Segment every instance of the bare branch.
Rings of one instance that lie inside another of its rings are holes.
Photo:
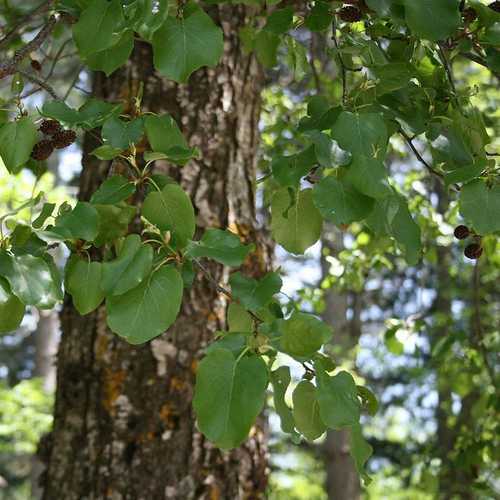
[[[22,70],[18,70],[18,72],[28,80],[37,85],[42,89],[44,90],[56,100],[60,100],[60,99],[57,94],[54,90],[46,81],[39,78],[33,75]]]
[[[50,6],[54,3],[54,0],[46,0],[37,7],[34,10],[22,17],[16,25],[10,29],[0,41],[0,47],[7,42],[18,32],[19,28],[29,21],[35,16],[48,10]]]
[[[32,52],[36,51],[48,37],[54,28],[58,20],[56,16],[51,16],[39,33],[28,43],[14,54],[13,59],[0,63],[0,79],[2,79],[17,72],[19,63]]]

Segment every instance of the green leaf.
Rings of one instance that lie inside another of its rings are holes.
[[[105,180],[98,189],[92,196],[90,202],[93,204],[101,204],[105,205],[110,204],[115,204],[128,198],[135,192],[135,184],[121,175],[113,175]]]
[[[268,15],[266,24],[263,28],[266,30],[277,35],[281,35],[285,33],[292,27],[293,17],[293,11],[292,7],[287,7],[275,10],[270,14]]]
[[[254,42],[254,48],[257,59],[264,67],[271,68],[277,65],[277,52],[281,39],[278,35],[266,30],[261,30],[256,36]]]
[[[104,298],[104,294],[101,289],[102,269],[102,264],[99,262],[93,262],[87,259],[82,259],[73,255],[68,262],[65,273],[65,287],[67,292],[72,296],[74,306],[81,315],[85,315],[93,311],[100,305]]]
[[[371,479],[366,472],[364,467],[366,462],[373,453],[373,449],[369,443],[363,438],[361,427],[359,424],[354,424],[350,430],[350,453],[354,461],[357,472],[363,479],[365,486],[367,486],[371,481]]]
[[[457,183],[463,183],[468,182],[480,176],[486,168],[486,164],[483,162],[479,162],[479,163],[459,168],[450,172],[449,172],[444,175],[444,181],[447,186]]]
[[[257,310],[267,305],[271,300],[274,295],[280,291],[282,285],[282,281],[280,277],[277,273],[273,272],[268,273],[263,277],[257,280],[252,278],[247,277],[236,271],[230,277],[229,282],[234,297],[240,301],[242,305],[248,309]]]
[[[120,39],[112,46],[98,52],[93,53],[89,55],[84,59],[89,68],[95,71],[103,71],[108,76],[126,63],[132,52],[134,45],[134,34],[132,30],[127,30],[122,34]]]
[[[10,173],[15,174],[19,172],[29,159],[34,146],[37,141],[37,131],[35,126],[28,117],[24,117],[16,121],[4,124],[0,129],[0,156],[5,166]]]
[[[168,17],[161,27],[155,32],[152,43],[154,56],[154,65],[161,74],[179,83],[186,83],[191,73],[204,66],[215,66],[223,54],[223,36],[222,31],[203,10],[191,2],[185,7],[182,18]]]
[[[361,155],[354,155],[352,161],[347,170],[344,180],[348,182],[359,192],[370,197],[378,199],[391,195],[393,192],[388,182],[388,173],[386,168],[382,161]]]
[[[118,0],[105,1],[101,0],[94,0],[89,3],[88,7],[83,10],[78,21],[73,27],[73,37],[81,57],[85,59],[89,55],[102,51],[111,47],[117,43],[120,37],[119,31],[122,29],[124,20],[123,15],[122,2]]]
[[[282,330],[281,346],[282,350],[294,357],[305,358],[310,358],[319,350],[324,343],[331,339],[332,335],[331,329],[323,322],[310,314],[294,312],[290,318],[282,322]]]
[[[178,184],[167,184],[161,192],[155,191],[148,194],[143,204],[142,215],[151,223],[163,231],[170,231],[174,240],[174,244],[179,248],[184,247],[193,236],[195,231],[195,216],[193,207],[190,198]]]
[[[10,285],[13,294],[17,296],[25,305],[33,305],[43,309],[51,309],[60,299],[61,295],[61,291],[54,279],[53,270],[43,258],[30,255],[11,255],[4,251],[0,251],[0,275],[6,278]]]
[[[136,207],[128,205],[121,201],[118,205],[105,205],[97,204],[93,205],[99,215],[99,229],[98,234],[94,240],[94,246],[99,247],[108,242],[112,242],[128,233],[128,229],[129,225],[136,213]]]
[[[99,216],[96,208],[87,202],[77,202],[73,209],[58,216],[52,231],[66,239],[70,240],[81,239],[87,241],[93,241],[98,234],[99,220]]]
[[[306,18],[305,19],[305,26],[310,30],[314,32],[323,31],[329,28],[333,20],[333,16],[331,8],[328,2],[321,1],[317,1]]]
[[[25,310],[25,306],[11,291],[9,284],[5,279],[0,277],[0,333],[10,332],[17,329],[20,325],[24,316]]]
[[[413,0],[404,0],[406,22],[415,36],[432,41],[438,41],[453,36],[460,25],[461,19],[459,9],[459,0],[420,0],[417,2]]]
[[[105,262],[102,267],[102,278],[101,287],[106,296],[113,295],[120,295],[138,286],[151,272],[153,260],[153,248],[149,245],[143,245],[139,235],[135,234],[126,236],[117,259],[110,262]]]
[[[92,98],[87,101],[77,110],[70,107],[61,101],[51,101],[45,102],[40,113],[45,117],[50,118],[61,122],[70,127],[80,127],[89,130],[101,125],[108,117],[119,115],[122,111],[122,105],[111,103]]]
[[[265,400],[265,393],[268,382],[267,367],[261,357],[253,355],[236,359],[231,351],[224,349],[215,349],[207,354],[198,367],[193,405],[196,415],[199,429],[211,441],[221,448],[228,449],[237,447],[245,440],[256,418],[263,408]]]
[[[203,235],[200,241],[194,241],[190,242],[186,250],[186,255],[193,258],[200,258],[205,257],[210,258],[225,265],[235,267],[240,266],[244,261],[248,254],[254,249],[254,245],[243,245],[239,237],[230,231],[217,229],[207,229]]]
[[[180,148],[183,150],[189,150],[187,142],[174,119],[167,113],[162,115],[149,115],[145,117],[144,121],[147,137],[151,146],[155,152],[164,153],[168,159],[174,148]],[[174,162],[183,165],[185,161]]]
[[[150,42],[151,42],[154,34],[161,26],[167,18],[169,10],[169,4],[168,0],[140,0],[136,2],[137,8],[137,12],[134,18],[134,30],[138,32],[141,36],[143,38]]]
[[[114,148],[122,150],[127,149],[130,145],[138,142],[142,137],[144,129],[143,119],[139,118],[129,121],[125,121],[114,116],[107,119],[104,123],[102,129],[102,136],[105,142]]]
[[[362,401],[363,406],[370,415],[373,416],[377,413],[379,406],[378,400],[371,390],[363,386],[357,385],[358,394]]]
[[[378,81],[375,90],[377,97],[379,97],[387,93],[393,92],[402,88],[406,88],[409,82],[415,75],[415,70],[408,62],[395,62],[373,67],[371,71]]]
[[[285,395],[291,381],[290,368],[287,366],[281,366],[277,369],[270,372],[270,378],[273,388],[273,396],[275,409],[280,418],[281,428],[284,433],[294,433],[294,420],[292,411],[285,401]]]
[[[422,252],[421,241],[421,233],[420,228],[414,221],[409,211],[406,201],[403,197],[398,196],[399,203],[399,207],[391,223],[391,234],[404,248],[406,261],[411,265],[415,265],[419,260]]]
[[[342,111],[341,106],[332,107],[329,101],[325,97],[316,95],[309,98],[308,103],[307,112],[308,116],[301,119],[298,128],[299,131],[315,130],[321,131],[331,128],[335,123]]]
[[[334,141],[325,133],[314,130],[312,131],[307,131],[305,135],[311,138],[314,145],[314,152],[318,162],[322,166],[328,168],[335,166],[343,166],[347,165],[351,162],[352,154],[341,149],[335,141]]]
[[[272,217],[271,228],[274,239],[288,251],[297,254],[302,254],[308,248],[317,242],[321,236],[322,224],[323,220],[319,212],[313,202],[313,193],[312,189],[307,189],[297,192],[292,201],[287,188],[283,188],[276,192],[272,199],[271,206]]]
[[[317,392],[320,409],[320,413],[322,420],[329,428],[336,429],[355,425],[359,422],[360,414],[360,404],[357,394],[357,388],[353,378],[347,371],[341,371],[336,376],[331,376],[324,372],[319,365],[315,362],[316,372],[316,376],[318,385]]]
[[[463,186],[460,192],[460,212],[465,219],[471,222],[473,227],[478,233],[482,235],[500,230],[500,187],[499,183],[489,188],[484,181],[477,179]]]
[[[377,113],[355,113],[344,111],[339,116],[332,128],[332,136],[338,143],[341,148],[354,154],[360,154],[369,157],[375,157],[381,159],[385,157],[388,140],[388,132],[382,116]]]
[[[102,145],[92,151],[91,154],[95,156],[101,160],[111,160],[119,156],[123,149],[115,148],[111,146],[107,145]]]
[[[52,214],[56,206],[56,204],[52,203],[44,203],[44,204],[40,213],[38,216],[32,223],[33,228],[37,229],[41,228],[47,219],[52,216]]]
[[[374,207],[374,200],[361,193],[355,189],[348,183],[338,180],[331,176],[327,176],[314,186],[313,195],[314,203],[324,218],[338,224],[349,224],[352,222],[361,220],[367,217]]]
[[[299,153],[289,156],[285,156],[279,157],[273,160],[271,168],[274,179],[281,185],[294,187],[299,185],[301,178],[305,176],[313,167],[317,163],[314,146],[311,146]]]
[[[179,312],[182,300],[183,286],[182,277],[174,267],[166,266],[153,273],[137,287],[121,295],[111,296],[106,299],[107,317],[107,323],[111,330],[132,344],[142,344],[165,332],[175,320]]]
[[[231,302],[228,307],[227,314],[227,318],[228,328],[230,332],[252,332],[254,328],[254,322],[251,316],[245,308],[240,304],[236,302]]]
[[[293,415],[296,427],[299,432],[306,437],[307,440],[312,441],[320,437],[326,431],[326,427],[320,416],[320,410],[316,388],[312,383],[306,380],[302,380],[296,387],[293,393]]]

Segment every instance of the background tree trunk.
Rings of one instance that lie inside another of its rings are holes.
[[[326,474],[326,483],[325,487],[329,500],[356,500],[360,498],[361,491],[359,477],[350,453],[349,431],[344,429],[338,431],[328,430],[322,451],[325,462]],[[340,364],[346,361],[352,354],[352,350],[357,343],[361,332],[359,322],[360,308],[358,307],[359,297],[355,296],[352,304],[349,304],[350,293],[343,291],[339,291],[339,286],[335,285],[326,290],[324,295],[325,309],[322,316],[324,321],[333,327],[334,333],[332,350],[334,354],[333,359]],[[322,280],[330,276],[330,265],[326,259],[325,250],[327,250],[327,254],[335,257],[344,248],[342,232],[330,224],[325,230],[322,242],[323,252],[321,260],[322,270]],[[348,309],[352,306],[352,317],[348,320]]]
[[[166,334],[142,346],[129,345],[107,329],[104,306],[84,317],[79,316],[67,298],[61,317],[63,334],[59,351],[55,423],[48,447],[48,466],[44,478],[45,500],[118,499],[219,499],[261,498],[266,485],[265,436],[261,429],[255,429],[250,439],[239,449],[223,453],[216,449],[197,432],[191,405],[196,366],[213,331],[224,325],[225,305],[208,282],[198,275],[191,290],[186,290],[180,316]],[[138,43],[126,68],[106,79],[102,74],[95,75],[94,95],[99,98],[132,101],[142,81],[144,85],[143,109],[171,113],[180,125],[191,146],[200,148],[201,157],[182,168],[170,168],[167,173],[177,179],[190,195],[196,209],[198,227],[229,227],[249,240],[257,242],[257,249],[247,270],[257,276],[269,268],[271,254],[262,233],[255,227],[254,186],[262,73],[253,57],[243,54],[238,37],[238,29],[245,24],[246,7],[223,6],[210,11],[225,31],[225,55],[216,69],[200,69],[185,86],[163,80],[153,69],[150,47]],[[94,137],[88,133],[84,141],[84,155],[79,198],[86,201],[110,170],[109,162],[98,161],[88,153],[97,146]],[[217,278],[224,279],[224,270],[214,265],[210,269]]]

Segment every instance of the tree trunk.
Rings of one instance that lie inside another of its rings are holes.
[[[458,467],[453,457],[460,433],[467,429],[474,429],[474,416],[470,411],[479,398],[479,393],[475,388],[461,400],[461,408],[454,424],[450,421],[450,417],[453,413],[452,408],[453,403],[450,382],[450,375],[445,366],[439,366],[436,373],[438,397],[438,405],[436,409],[437,433],[436,451],[441,463],[439,471],[439,499],[450,500],[457,498],[464,500],[473,500],[475,496],[472,490],[472,485],[477,475],[474,465],[462,464]],[[450,246],[437,246],[436,274],[435,325],[434,344],[450,334],[450,320],[453,316],[452,311],[452,289],[449,270],[451,266],[452,256]],[[438,196],[438,212],[445,215],[450,200],[439,183],[436,188]],[[475,331],[475,318],[471,318],[471,342],[474,346]],[[471,288],[474,289],[474,279]],[[472,311],[475,305],[471,304]]]
[[[328,430],[323,449],[326,471],[326,490],[329,500],[356,500],[360,498],[361,491],[359,477],[350,453],[349,431],[344,429],[338,431]],[[334,360],[339,363],[345,361],[360,337],[358,297],[352,303],[352,318],[348,319],[347,314],[349,307],[349,293],[340,291],[334,286],[324,292],[325,309],[323,313],[323,320],[334,328],[334,337],[332,350],[334,354]],[[322,242],[323,249],[328,249],[329,255],[336,256],[343,249],[342,232],[331,226],[326,232]],[[322,274],[324,280],[329,274],[330,266],[323,254],[322,259]]]
[[[54,427],[48,448],[48,465],[44,480],[45,500],[117,499],[229,499],[262,498],[267,476],[265,434],[259,427],[255,429],[250,439],[239,449],[223,453],[208,443],[196,429],[191,403],[197,363],[214,331],[224,325],[225,305],[211,285],[200,274],[185,295],[179,319],[165,334],[142,346],[131,346],[106,328],[105,308],[101,307],[94,313],[81,318],[67,299],[61,316],[63,334],[58,356],[58,372]],[[245,24],[247,7],[224,6],[210,11],[225,31],[225,51],[223,59],[215,69],[200,69],[185,86],[167,82],[155,73],[149,46],[138,44],[126,68],[106,79],[100,74],[95,75],[94,94],[100,98],[131,101],[144,81],[143,108],[158,112],[167,111],[178,121],[191,146],[200,148],[200,158],[181,168],[167,169],[190,195],[196,210],[198,227],[228,227],[258,244],[247,271],[255,275],[262,274],[270,265],[270,251],[255,224],[254,186],[262,73],[253,57],[243,54],[237,31]],[[84,142],[84,156],[79,197],[86,201],[109,171],[109,162],[98,161],[87,154],[96,146],[94,137],[87,135]],[[214,265],[211,270],[217,279],[224,279],[224,270]]]

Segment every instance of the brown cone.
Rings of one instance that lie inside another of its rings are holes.
[[[76,138],[76,133],[72,130],[62,130],[53,135],[53,144],[55,148],[60,149],[65,148],[75,142]]]
[[[341,20],[350,23],[360,21],[362,18],[362,13],[358,8],[351,5],[347,5],[338,10],[338,15]]]
[[[62,129],[61,125],[58,121],[50,119],[46,120],[43,120],[40,125],[39,129],[43,134],[48,135],[53,135],[61,131]]]
[[[36,160],[41,161],[48,159],[52,152],[53,152],[54,148],[52,141],[44,139],[38,142],[33,148],[31,155],[32,158]]]

